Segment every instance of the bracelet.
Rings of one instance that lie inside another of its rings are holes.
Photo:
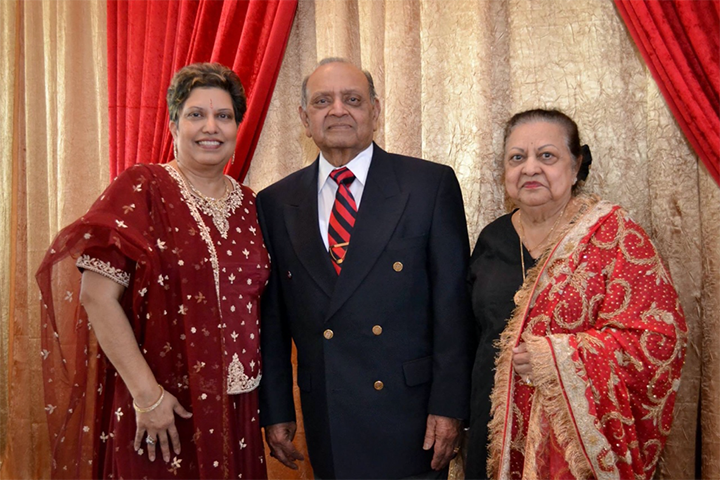
[[[141,413],[147,413],[157,408],[161,403],[164,398],[165,390],[159,383],[158,386],[161,392],[160,396],[157,401],[148,407],[143,408],[138,406],[134,399],[133,402],[133,406],[136,412]]]

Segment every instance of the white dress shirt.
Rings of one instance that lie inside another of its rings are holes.
[[[319,158],[318,187],[318,216],[319,228],[326,250],[329,250],[328,233],[328,228],[329,220],[334,203],[338,187],[337,183],[330,177],[330,173],[336,168],[326,160],[321,152]],[[345,165],[356,177],[349,188],[355,200],[356,205],[359,209],[362,196],[373,154],[373,144],[371,143],[369,147],[361,152],[353,159]]]

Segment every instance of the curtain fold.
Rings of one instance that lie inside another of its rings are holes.
[[[13,185],[13,154],[16,144],[14,137],[16,95],[8,94],[0,96],[0,134],[0,245],[12,246],[13,231],[12,226],[13,211],[11,207],[14,193]],[[8,400],[8,382],[9,338],[10,332],[6,327],[10,322],[11,303],[13,298],[11,294],[13,257],[11,248],[1,248],[0,253],[0,321],[0,453],[4,452],[7,441],[7,423],[9,411]],[[0,92],[16,92],[18,88],[16,73],[18,60],[16,49],[18,45],[16,28],[19,18],[19,12],[16,2],[0,2]],[[4,459],[0,455],[0,469]]]
[[[649,0],[642,2],[630,0],[614,0],[617,8],[680,127],[714,179],[720,186],[720,3],[716,0],[696,0],[692,1],[674,0]]]
[[[297,5],[297,0],[189,1],[168,2],[108,0],[108,83],[110,103],[110,171],[113,178],[134,163],[165,162],[171,160],[172,138],[169,132],[165,93],[173,73],[186,64],[203,61],[219,62],[233,69],[240,77],[248,98],[248,110],[239,130],[235,161],[226,168],[225,172],[242,181],[246,173],[261,130],[278,73]]]
[[[10,284],[2,292],[2,330],[8,345],[2,352],[8,383],[2,394],[8,398],[7,411],[0,410],[4,424],[0,435],[7,438],[1,458],[0,478],[48,478],[50,464],[49,441],[43,392],[40,337],[40,305],[34,274],[51,240],[59,228],[80,216],[108,184],[105,5],[102,0],[60,2],[49,0],[27,2],[13,0],[0,2],[0,23],[3,30],[2,50],[13,48],[11,60],[2,62],[2,90],[7,93],[0,102],[2,113],[2,170],[1,185],[3,208],[9,210],[10,223],[1,225],[3,247],[2,278]],[[14,31],[14,39],[5,43],[5,34]],[[8,32],[4,27],[14,25]]]

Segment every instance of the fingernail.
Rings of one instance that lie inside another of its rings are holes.
[[[423,446],[423,450],[428,450],[430,449],[430,445],[426,443]]]

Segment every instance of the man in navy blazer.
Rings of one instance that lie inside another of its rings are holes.
[[[272,455],[292,469],[302,457],[292,443],[296,431],[291,358],[291,339],[297,346],[297,375],[309,454],[316,478],[444,478],[448,463],[457,451],[462,422],[468,418],[473,329],[465,279],[469,253],[468,237],[461,190],[451,167],[385,152],[372,142],[381,108],[370,75],[343,59],[325,59],[303,83],[300,117],[307,133],[321,150],[317,161],[258,193],[257,203],[261,227],[272,261],[272,274],[262,300],[262,347],[261,420]],[[356,176],[349,188],[358,210],[339,275],[329,252],[328,227],[338,186],[330,176],[331,171],[345,165]]]

